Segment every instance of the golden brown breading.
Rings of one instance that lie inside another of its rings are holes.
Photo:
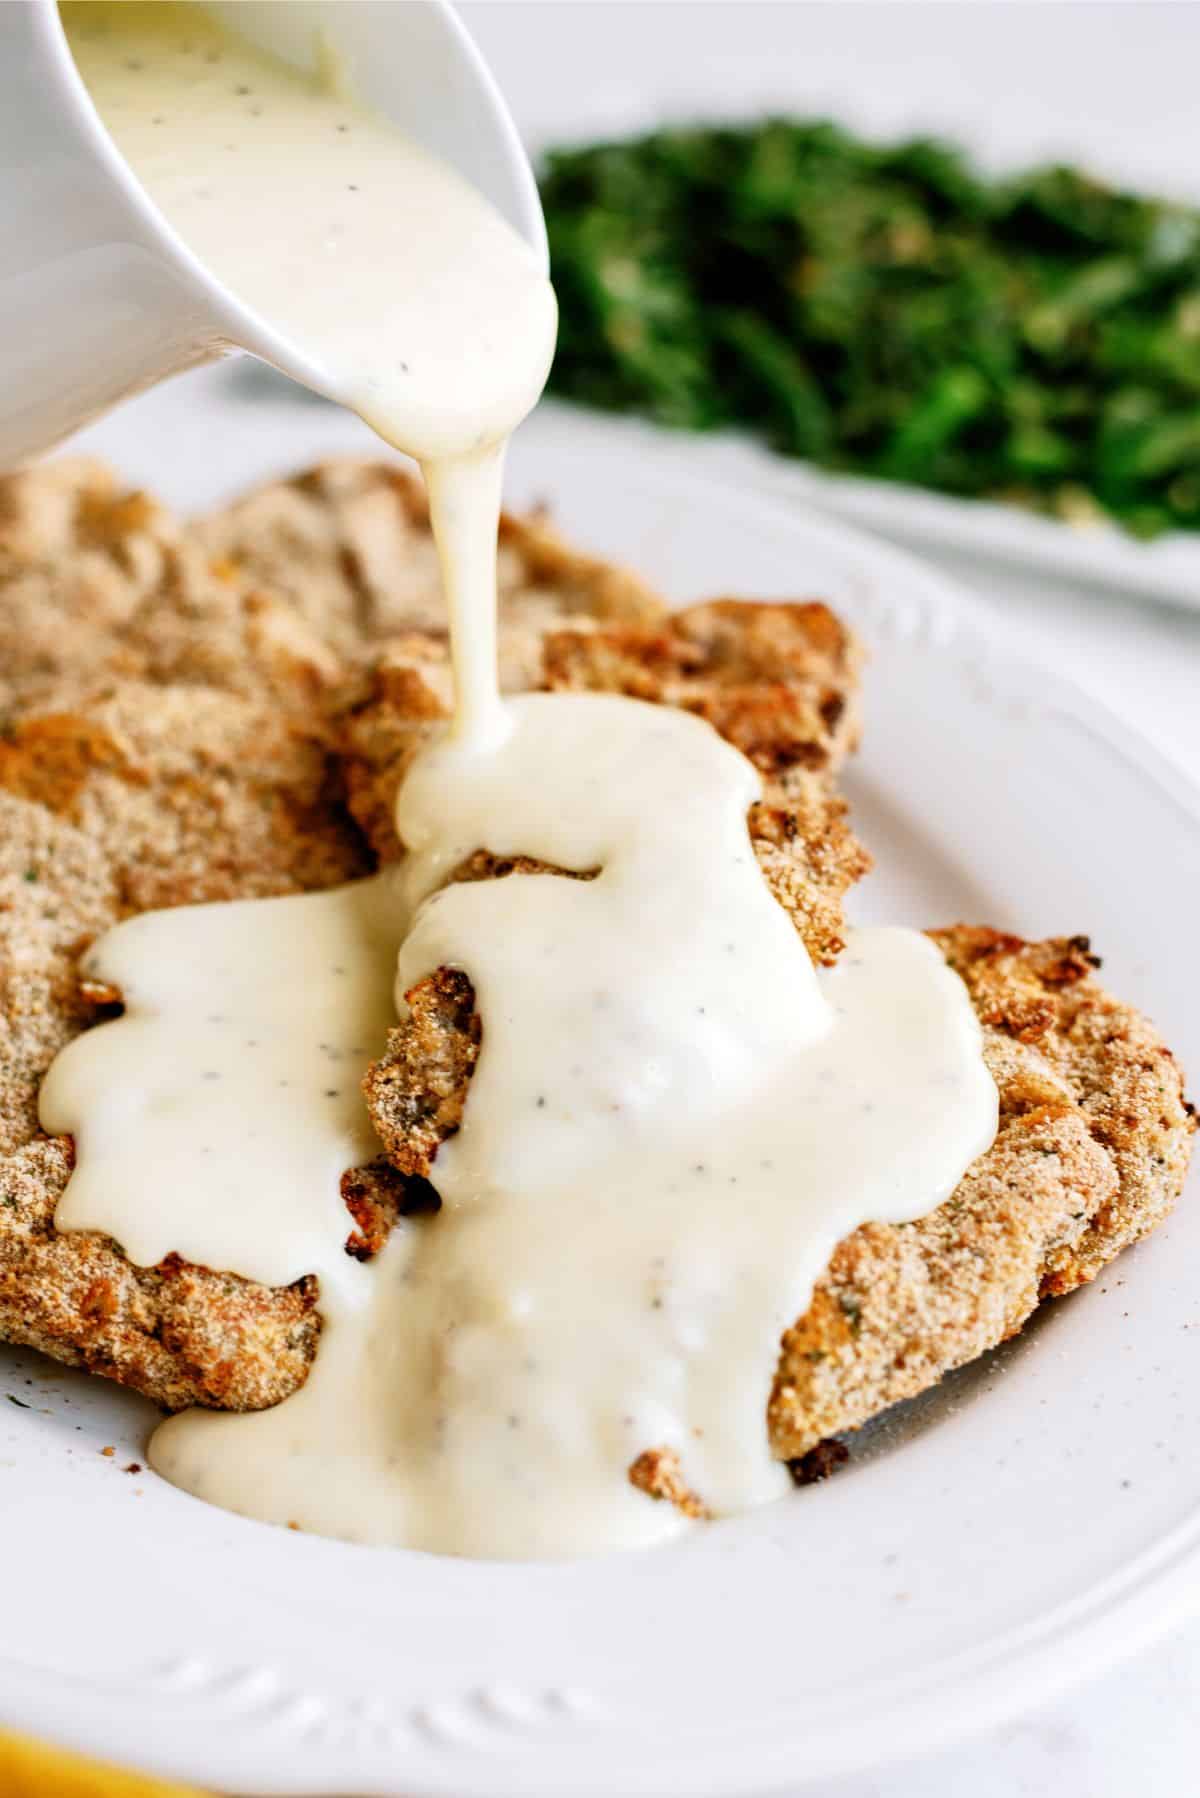
[[[798,927],[814,960],[831,963],[843,947],[843,895],[870,867],[870,856],[853,835],[830,776],[857,742],[857,697],[862,647],[824,606],[721,601],[680,612],[656,626],[550,632],[543,640],[544,663],[535,668],[527,656],[522,669],[553,690],[620,691],[645,701],[679,706],[706,718],[753,760],[763,776],[763,798],[749,809],[750,836],[768,884]],[[341,741],[350,808],[382,861],[402,854],[393,819],[396,794],[410,762],[451,708],[445,649],[414,633],[391,644],[342,716]]]
[[[258,564],[270,548],[259,509],[286,519],[298,493],[306,526],[335,570],[366,554],[364,503],[386,548],[389,529],[410,561],[386,622],[408,627],[441,615],[436,572],[415,482],[398,471],[344,465],[263,494],[235,510],[226,545],[246,554],[246,570],[95,464],[62,462],[0,480],[0,1335],[121,1380],[170,1408],[197,1403],[244,1409],[278,1402],[305,1378],[319,1331],[314,1280],[277,1290],[172,1259],[155,1269],[132,1268],[112,1241],[90,1232],[56,1233],[53,1212],[70,1170],[71,1143],[43,1136],[36,1123],[37,1088],[55,1053],[118,997],[77,978],[78,961],[95,936],[125,915],[151,907],[323,888],[368,871],[375,861],[347,811],[327,700],[381,621],[319,597],[306,569],[275,593],[262,586]],[[588,605],[621,620],[657,617],[661,609],[639,582],[565,550],[545,528],[507,522],[503,554],[509,639],[541,646],[529,619],[560,621]],[[398,1213],[428,1199],[381,1163],[344,1177],[350,1254],[372,1254]],[[444,643],[409,635],[434,660],[445,667]]]
[[[431,637],[444,668],[445,616],[423,489],[416,477],[397,466],[367,461],[330,462],[292,480],[273,483],[205,519],[184,527],[156,499],[122,486],[105,466],[83,460],[53,463],[0,478],[0,715],[71,705],[106,676],[219,686],[223,691],[271,695],[280,703],[311,711],[314,696],[397,636]],[[663,617],[663,604],[637,576],[569,549],[543,521],[504,516],[499,555],[501,652],[509,689],[537,683],[543,632],[568,620],[585,630],[603,621],[650,624]]]
[[[825,606],[719,601],[680,612],[652,629],[631,626],[587,632],[557,631],[546,637],[543,682],[555,690],[617,691],[646,702],[675,705],[706,718],[755,762],[763,776],[763,796],[747,814],[750,836],[768,885],[790,915],[815,961],[832,963],[844,944],[843,894],[870,866],[869,856],[851,832],[829,776],[857,741],[857,687],[862,648]],[[407,1174],[426,1178],[438,1144],[458,1123],[480,1036],[468,985],[462,975],[441,969],[408,996],[415,1016],[390,1036],[387,1053],[369,1069],[363,1084],[377,1132],[394,1164]],[[415,638],[406,645],[404,667],[391,660],[377,671],[369,695],[346,717],[344,737],[350,807],[383,860],[403,853],[393,825],[394,800],[406,767],[449,706],[427,681]],[[492,878],[542,867],[523,858],[501,862],[484,851],[452,878]]]
[[[630,1483],[654,1499],[671,1503],[685,1516],[698,1520],[706,1519],[712,1514],[686,1483],[677,1451],[667,1448],[644,1450],[634,1461],[627,1472]]]
[[[985,1055],[1000,1094],[1000,1127],[993,1146],[973,1164],[951,1198],[924,1219],[904,1226],[866,1224],[839,1244],[805,1314],[785,1336],[767,1415],[773,1449],[789,1462],[929,1385],[1017,1331],[1042,1298],[1070,1291],[1162,1220],[1183,1188],[1194,1122],[1176,1062],[1144,1018],[1102,990],[1084,937],[1031,944],[987,930],[960,926],[930,934],[963,978],[983,1027]],[[477,1018],[468,977],[443,968],[410,991],[411,1016],[391,1036],[386,1060],[368,1074],[364,1087],[377,1129],[398,1169],[436,1180],[436,1147],[458,1127],[486,1020]]]
[[[375,1130],[392,1164],[404,1175],[428,1179],[440,1144],[460,1129],[470,1079],[478,1057],[482,1028],[469,978],[460,971],[440,967],[406,994],[410,1010],[407,1020],[389,1034],[386,1052],[363,1075],[363,1091]]]
[[[237,1278],[192,1267],[175,1258],[149,1270],[132,1266],[110,1239],[91,1232],[57,1232],[53,1212],[70,1173],[70,1141],[38,1137],[0,1160],[0,1339],[33,1347],[57,1359],[115,1378],[171,1410],[198,1403],[241,1410],[261,1408],[284,1398],[302,1382],[315,1351],[319,1330],[315,1280],[303,1280],[277,1291]]]
[[[106,1237],[53,1230],[53,1209],[70,1170],[70,1144],[36,1130],[36,1089],[52,1056],[115,997],[77,982],[78,959],[100,929],[142,907],[327,886],[397,853],[390,808],[405,763],[450,699],[433,553],[419,489],[397,469],[347,463],[276,485],[191,530],[91,465],[60,465],[0,482],[0,1335],[121,1380],[165,1404],[256,1408],[287,1396],[307,1375],[320,1329],[315,1281],[276,1290],[178,1261],[136,1270]],[[789,1459],[923,1387],[1017,1328],[1040,1297],[1069,1290],[1160,1219],[1181,1186],[1191,1127],[1174,1064],[1147,1024],[1101,992],[1081,938],[1037,946],[961,927],[934,937],[973,995],[1002,1102],[1001,1133],[945,1206],[913,1226],[866,1226],[839,1246],[805,1316],[786,1337],[769,1413],[773,1444]],[[505,521],[502,548],[504,684],[621,690],[699,711],[756,760],[766,789],[749,822],[764,873],[819,960],[841,948],[841,894],[866,866],[828,777],[856,738],[857,646],[825,609],[714,603],[669,620],[635,579],[570,553],[541,525]],[[456,1128],[480,1037],[469,982],[443,971],[413,990],[412,1014],[368,1079],[368,1093],[397,1164],[347,1172],[348,1253],[377,1253],[400,1212],[437,1203],[427,1175],[438,1143]],[[685,1488],[650,1450],[638,1481],[675,1503]],[[469,879],[522,871],[480,853],[458,873]]]
[[[324,640],[304,624],[291,605],[256,588],[229,563],[216,562],[158,503],[143,493],[121,489],[110,471],[92,462],[62,462],[0,478],[0,716],[8,719],[52,709],[71,710],[113,678],[210,686],[310,709],[314,693],[340,673],[340,663]]]
[[[110,994],[78,981],[78,960],[97,934],[123,916],[148,906],[319,888],[356,874],[366,865],[362,844],[336,799],[336,773],[321,735],[307,735],[261,704],[206,689],[181,690],[127,682],[86,713],[27,720],[0,744],[0,1336],[113,1375],[170,1407],[194,1401],[254,1407],[287,1395],[307,1369],[318,1331],[312,1281],[278,1292],[177,1263],[159,1270],[133,1270],[113,1243],[91,1233],[53,1231],[54,1209],[70,1170],[70,1143],[41,1135],[36,1117],[37,1089],[55,1053],[98,1016]]]
[[[778,778],[794,768],[827,771],[837,768],[859,739],[858,685],[863,649],[853,634],[823,603],[716,600],[676,612],[656,629],[604,629],[589,635],[564,630],[550,634],[545,645],[545,685],[554,690],[588,689],[615,692],[696,712],[754,763],[766,778]]]
[[[567,549],[544,522],[504,517],[501,528],[499,633],[502,686],[507,693],[542,687],[625,691],[699,712],[751,756],[764,775],[764,799],[750,814],[756,850],[773,888],[802,928],[813,955],[827,962],[841,949],[841,894],[870,864],[826,778],[857,741],[857,690],[862,651],[852,634],[822,605],[711,603],[668,617],[664,605],[633,575]],[[346,680],[337,703],[341,755],[351,809],[380,860],[402,853],[393,826],[394,799],[407,765],[451,707],[450,668],[424,490],[403,469],[349,462],[327,465],[291,482],[273,484],[195,528],[217,563],[295,607],[306,624],[361,668],[360,678]]]
[[[290,481],[273,483],[193,526],[193,533],[212,557],[232,565],[270,594],[285,599],[325,639],[347,654],[411,631],[445,640],[446,622],[424,488],[414,476],[398,465],[349,460],[325,464]],[[501,621],[501,652],[511,688],[533,684],[532,676],[522,676],[521,655],[532,652],[539,666],[541,634],[562,620],[651,622],[662,616],[663,604],[635,574],[569,549],[544,520],[504,516],[501,526],[498,574]]]
[[[773,1446],[786,1458],[802,1455],[821,1439],[856,1426],[1017,1332],[1042,1298],[1069,1292],[1163,1220],[1183,1188],[1194,1122],[1173,1057],[1144,1018],[1102,990],[1085,937],[1029,944],[991,930],[961,927],[930,933],[965,983],[984,1028],[985,1055],[1000,1093],[1000,1125],[994,1145],[973,1165],[950,1200],[926,1218],[907,1226],[867,1225],[840,1244],[804,1318],[786,1336],[769,1412]]]
[[[0,1340],[25,1345],[133,1388],[170,1411],[197,1404],[240,1411],[260,1409],[284,1400],[304,1382],[315,1353],[320,1330],[317,1280],[306,1277],[285,1288],[271,1288],[232,1274],[197,1267],[173,1255],[150,1269],[133,1266],[110,1238],[90,1231],[57,1232],[52,1219],[72,1166],[70,1139],[38,1136],[0,1160]],[[369,1211],[392,1222],[413,1207],[393,1169],[375,1164],[345,1175],[342,1192],[352,1218]],[[349,1230],[346,1252],[360,1257],[382,1246],[379,1233],[367,1249],[357,1229]]]
[[[368,871],[372,859],[343,803],[341,774],[316,697],[342,664],[282,600],[250,594],[233,569],[219,570],[154,501],[121,491],[107,472],[87,463],[53,465],[0,481],[0,679],[5,701],[0,727],[0,1336],[111,1374],[170,1407],[196,1402],[252,1408],[285,1397],[308,1371],[318,1328],[313,1281],[276,1291],[175,1261],[152,1270],[132,1269],[115,1245],[97,1234],[55,1232],[51,1220],[70,1168],[70,1142],[41,1135],[36,1116],[37,1087],[55,1054],[114,996],[78,980],[78,960],[98,933],[132,912],[157,906],[323,888]],[[359,1172],[356,1192],[387,1195],[390,1215],[403,1202],[391,1168]]]

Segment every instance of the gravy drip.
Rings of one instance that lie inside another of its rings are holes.
[[[426,287],[407,232],[339,287],[352,201],[304,194],[320,248],[298,259],[316,311],[245,258],[235,286],[282,328],[309,336],[369,419],[424,458],[450,604],[458,701],[455,720],[409,771],[396,812],[409,855],[398,870],[327,894],[174,910],[133,919],[96,943],[85,969],[123,990],[126,1014],[81,1036],[58,1057],[42,1089],[44,1127],[75,1135],[78,1163],[58,1212],[58,1227],[102,1229],[145,1265],[168,1253],[274,1284],[316,1273],[324,1327],[307,1384],[284,1404],[253,1416],[190,1412],[159,1426],[151,1464],[175,1484],[237,1512],[353,1540],[488,1557],[565,1556],[657,1541],[693,1526],[678,1510],[633,1488],[627,1470],[646,1449],[674,1450],[687,1484],[713,1516],[745,1511],[787,1488],[768,1446],[765,1411],[780,1343],[839,1239],[867,1219],[910,1220],[942,1202],[994,1134],[997,1100],[966,991],[925,937],[902,928],[855,931],[837,969],[819,974],[761,876],[745,823],[761,785],[752,765],[694,716],[607,695],[497,696],[494,567],[501,439],[540,386],[545,302],[530,279],[508,309],[491,261],[463,263],[467,212],[487,210],[404,149],[387,173],[403,214],[453,190],[454,219],[419,252],[445,273]],[[441,965],[466,971],[475,988],[484,1034],[461,1129],[437,1154],[438,1215],[400,1221],[373,1265],[348,1259],[339,1175],[378,1152],[357,1083],[412,984]],[[413,389],[395,380],[395,356],[438,339],[437,303],[483,306],[512,363],[505,379],[470,357],[470,378],[434,357]],[[270,93],[278,132],[301,160],[328,99],[220,33],[224,84]],[[199,89],[173,130],[188,154],[143,176],[170,216],[183,207],[199,244],[200,195],[186,193],[220,160]],[[117,140],[150,158],[147,110],[181,98],[183,47],[172,39],[175,60],[135,90],[98,51],[84,75],[130,100]],[[204,251],[219,272],[256,237],[236,182],[214,213]],[[445,885],[456,864],[480,847],[574,871]],[[273,236],[302,209],[300,186],[282,195],[271,138]],[[405,305],[391,313],[380,269],[398,269]],[[489,225],[480,240],[503,262],[513,247]],[[328,120],[358,117],[340,100]]]

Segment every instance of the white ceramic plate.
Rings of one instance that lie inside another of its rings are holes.
[[[782,500],[817,506],[905,545],[968,555],[1123,597],[1137,597],[1194,610],[1200,609],[1200,534],[1175,531],[1146,543],[1112,525],[1098,524],[1082,528],[996,502],[955,498],[906,485],[859,477],[832,475],[803,462],[791,461],[752,444],[718,438],[705,448],[715,464],[745,486],[755,487]]]
[[[0,1477],[6,1550],[0,1629],[0,1717],[25,1729],[232,1791],[483,1798],[669,1798],[779,1792],[945,1741],[1054,1693],[1160,1630],[1200,1591],[1200,1323],[1195,1296],[1200,1210],[1185,1203],[1174,1221],[1089,1290],[1048,1308],[1021,1340],[868,1431],[851,1465],[830,1482],[666,1548],[573,1564],[485,1565],[318,1541],[221,1514],[139,1471],[150,1415],[141,1401],[28,1356],[0,1350]],[[1148,1008],[1189,1064],[1200,1067],[1200,979],[1189,947],[1200,880],[1200,798],[1073,687],[1011,661],[977,634],[967,602],[915,563],[834,526],[699,482],[616,427],[574,428],[553,417],[530,428],[513,458],[513,493],[550,496],[573,534],[639,566],[680,598],[717,593],[830,597],[873,641],[866,747],[849,784],[858,823],[881,863],[856,899],[857,914],[923,924],[966,918],[1037,933],[1092,931],[1115,989]],[[91,436],[127,461],[156,456],[167,485],[208,499],[209,427],[265,470],[318,452],[349,429],[327,412],[256,407],[254,429],[230,413],[227,373],[151,395]]]

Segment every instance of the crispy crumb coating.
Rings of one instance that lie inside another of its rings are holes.
[[[913,1225],[866,1225],[839,1245],[805,1315],[786,1335],[768,1413],[775,1450],[790,1460],[934,1383],[947,1372],[1015,1334],[1042,1299],[1065,1293],[1094,1277],[1116,1254],[1161,1223],[1183,1188],[1194,1126],[1179,1068],[1146,1019],[1105,992],[1096,977],[1086,937],[1029,944],[993,931],[960,927],[930,933],[966,985],[984,1030],[985,1055],[1000,1092],[1000,1127],[992,1147],[973,1164],[949,1201]]]
[[[342,463],[268,489],[188,529],[92,464],[57,464],[0,480],[0,1336],[118,1379],[172,1409],[196,1403],[248,1410],[279,1401],[302,1383],[316,1348],[320,1320],[314,1280],[277,1290],[178,1261],[135,1269],[107,1237],[53,1230],[54,1207],[70,1170],[71,1144],[36,1129],[36,1089],[57,1048],[109,1011],[120,996],[77,979],[79,956],[111,922],[148,906],[305,890],[349,878],[398,853],[390,808],[406,762],[449,705],[448,666],[433,554],[419,487],[399,469]],[[909,1227],[866,1226],[839,1246],[804,1318],[787,1334],[769,1410],[773,1444],[807,1479],[828,1470],[821,1444],[1014,1331],[1041,1297],[1070,1290],[1163,1216],[1182,1184],[1191,1127],[1175,1065],[1146,1022],[1099,989],[1082,938],[1037,945],[961,927],[934,936],[969,986],[1002,1100],[1001,1134],[940,1211]],[[672,618],[635,578],[569,553],[542,523],[505,520],[501,548],[504,685],[621,691],[699,711],[757,762],[766,790],[748,820],[763,871],[818,960],[834,959],[842,941],[841,894],[866,866],[829,779],[857,737],[857,646],[825,608],[710,604]],[[368,1097],[395,1162],[346,1172],[347,1251],[364,1259],[379,1251],[399,1214],[438,1203],[427,1177],[438,1145],[457,1125],[481,1033],[466,977],[441,970],[410,994],[411,1015],[368,1076]],[[673,1502],[700,1502],[651,1449],[634,1482]],[[479,854],[458,877],[492,877],[529,868]]]
[[[930,933],[965,984],[983,1028],[984,1053],[1000,1094],[1000,1124],[993,1146],[973,1164],[950,1199],[923,1219],[908,1225],[865,1224],[838,1245],[805,1313],[785,1335],[767,1413],[772,1448],[807,1480],[829,1470],[827,1451],[815,1473],[810,1452],[1016,1333],[1041,1299],[1071,1291],[1164,1218],[1183,1187],[1195,1123],[1176,1062],[1146,1020],[1103,990],[1085,937],[1029,943],[990,930],[960,926]],[[368,1074],[364,1087],[377,1129],[398,1169],[436,1181],[436,1148],[458,1127],[483,1031],[467,976],[442,968],[410,991],[410,1018],[391,1034],[387,1058]],[[639,1459],[639,1485],[654,1478],[654,1456]],[[666,1474],[654,1495],[671,1497]]]
[[[173,1258],[153,1269],[131,1267],[114,1242],[93,1232],[56,1232],[53,1213],[70,1171],[72,1144],[39,1132],[36,1091],[53,1057],[76,1033],[110,1014],[120,995],[78,977],[79,960],[96,936],[123,917],[151,907],[321,889],[370,871],[377,859],[345,805],[345,770],[338,752],[345,714],[389,649],[376,640],[391,630],[446,671],[436,567],[418,483],[399,470],[345,463],[265,491],[196,528],[183,527],[149,495],[123,490],[106,468],[64,461],[0,479],[0,1336],[120,1380],[172,1410],[194,1403],[250,1410],[280,1401],[304,1381],[320,1332],[315,1280],[276,1290]],[[638,580],[588,558],[574,557],[544,525],[506,520],[500,546],[509,668],[540,654],[541,627],[567,619],[648,621],[663,610]],[[382,1162],[345,1174],[348,1253],[374,1254],[399,1214],[437,1202],[432,1191]]]
[[[843,895],[870,867],[870,856],[848,826],[846,807],[829,778],[858,741],[857,692],[862,656],[858,642],[823,605],[720,601],[679,612],[655,625],[553,631],[544,638],[537,685],[559,691],[618,691],[647,702],[675,705],[704,717],[754,762],[763,778],[763,797],[749,811],[750,838],[769,885],[800,931],[815,961],[833,962],[844,943]],[[402,854],[393,819],[396,794],[409,764],[451,709],[445,648],[423,637],[410,636],[393,644],[341,715],[341,742],[350,808],[382,861]]]
[[[700,1498],[690,1489],[684,1476],[678,1454],[673,1449],[661,1447],[644,1451],[631,1463],[628,1473],[630,1483],[654,1499],[670,1503],[685,1516],[698,1520],[707,1519],[711,1514]]]
[[[326,463],[289,481],[278,482],[254,492],[193,527],[193,534],[219,564],[232,566],[272,596],[284,599],[322,638],[347,655],[413,632],[445,643],[446,621],[424,487],[398,465],[347,460]],[[556,624],[576,617],[586,629],[602,621],[651,622],[663,615],[662,601],[633,573],[569,549],[547,522],[536,516],[516,518],[506,514],[501,523],[498,564],[501,658],[506,688],[534,685],[542,635]]]
[[[552,689],[589,688],[680,707],[705,718],[769,778],[796,768],[820,771],[834,769],[859,742],[858,682],[863,654],[857,639],[826,605],[820,602],[752,603],[730,599],[711,601],[674,613],[656,628],[610,628],[587,634],[564,630],[550,634],[545,645],[545,684]]]
[[[36,1113],[38,1087],[55,1054],[78,1032],[105,1015],[116,994],[78,979],[79,958],[102,929],[147,906],[305,890],[350,877],[367,866],[362,843],[332,793],[327,749],[230,696],[197,692],[186,705],[175,690],[146,688],[125,714],[118,696],[85,713],[55,715],[49,736],[23,729],[0,747],[0,1338],[21,1342],[123,1380],[168,1406],[200,1402],[252,1409],[287,1395],[305,1374],[316,1343],[315,1283],[276,1292],[178,1262],[156,1270],[133,1269],[112,1242],[91,1233],[54,1231],[53,1212],[70,1170],[71,1142],[42,1135]],[[399,1183],[390,1169],[380,1176],[389,1188]]]
[[[186,527],[148,494],[122,488],[111,470],[96,462],[63,460],[0,478],[0,717],[66,705],[110,676],[258,694],[311,715],[318,696],[410,637],[441,664],[442,698],[449,692],[445,615],[423,486],[401,466],[350,460],[325,464],[289,481],[276,482]],[[504,515],[499,544],[500,643],[506,688],[538,685],[544,632],[567,622],[586,632],[606,622],[652,624],[664,615],[664,605],[636,575],[569,549],[546,522]]]
[[[554,690],[619,691],[646,702],[676,705],[702,715],[752,759],[763,775],[763,798],[748,811],[748,831],[768,885],[791,917],[815,961],[832,963],[844,944],[843,894],[871,864],[846,822],[846,809],[828,777],[856,742],[860,645],[824,606],[720,601],[681,612],[652,629],[634,626],[583,633],[557,631],[546,638],[544,678]],[[406,996],[414,1015],[390,1035],[387,1051],[367,1072],[363,1087],[377,1132],[392,1162],[406,1174],[426,1178],[439,1142],[458,1128],[480,1037],[470,986],[464,975],[442,968]],[[388,692],[391,670],[347,725],[350,805],[383,858],[402,853],[392,822],[396,789],[437,711],[418,671],[410,664],[400,687]],[[455,872],[454,878],[495,878],[543,867],[525,858],[500,860],[482,851]]]
[[[439,1146],[460,1128],[469,1082],[478,1057],[482,1029],[469,977],[459,970],[439,968],[406,994],[410,1017],[389,1035],[386,1051],[363,1075],[363,1090],[375,1130],[392,1164],[404,1175],[429,1179]]]
[[[172,1410],[197,1403],[238,1410],[259,1409],[289,1395],[304,1379],[320,1334],[315,1280],[302,1280],[289,1288],[273,1290],[233,1276],[209,1272],[173,1258],[152,1269],[134,1268],[111,1240],[93,1232],[56,1232],[52,1217],[72,1165],[69,1139],[38,1137],[0,1161],[0,1339],[32,1347],[69,1364],[116,1379]]]
[[[146,681],[270,698],[274,705],[311,711],[314,696],[340,673],[340,660],[286,599],[258,587],[231,562],[214,558],[155,499],[120,487],[111,471],[96,463],[63,461],[0,477],[0,719],[74,709],[110,681]]]

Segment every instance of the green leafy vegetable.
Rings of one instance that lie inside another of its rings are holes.
[[[1200,527],[1200,211],[1113,190],[1068,167],[1051,167],[1006,181],[983,179],[953,147],[926,139],[880,148],[829,123],[771,120],[757,125],[662,131],[636,140],[550,153],[541,183],[562,320],[552,388],[590,405],[637,412],[681,428],[750,427],[778,449],[826,466],[964,495],[1004,498],[1077,522],[1109,517],[1139,535]]]

